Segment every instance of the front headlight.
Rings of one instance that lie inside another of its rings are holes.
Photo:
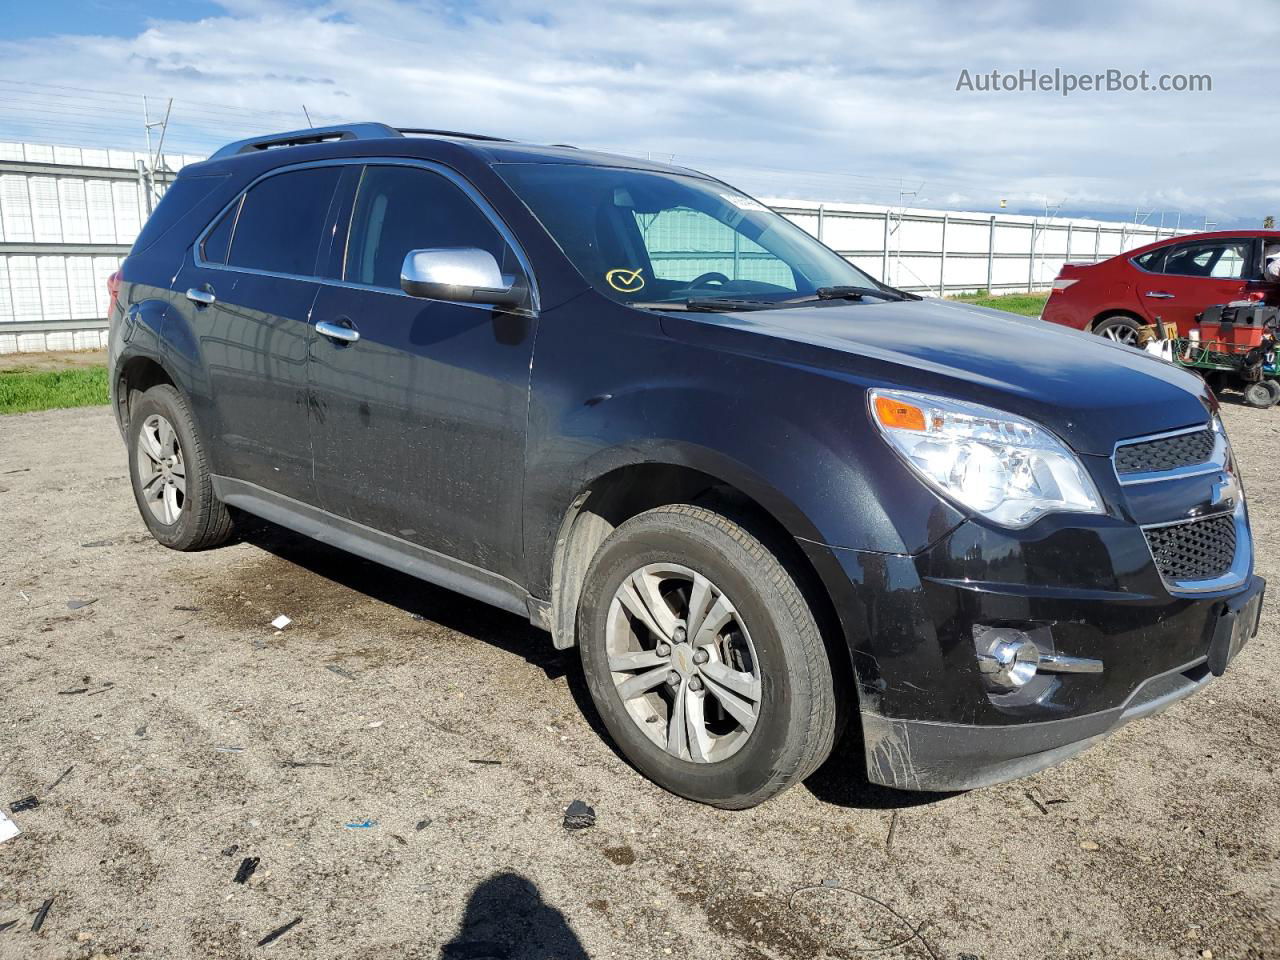
[[[907,392],[873,390],[869,392],[870,413],[885,439],[927,483],[959,504],[1002,526],[1023,528],[1050,512],[1104,513],[1096,487],[1077,457],[1053,434],[1031,421],[996,409],[947,398]]]

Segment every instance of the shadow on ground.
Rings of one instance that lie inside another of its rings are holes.
[[[558,960],[589,960],[588,954],[561,911],[545,902],[535,884],[519,874],[504,871],[480,883],[471,894],[458,930],[452,939],[441,948],[440,960],[509,960],[554,957]]]

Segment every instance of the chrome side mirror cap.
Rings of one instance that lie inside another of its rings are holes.
[[[453,302],[488,304],[498,307],[510,308],[521,306],[528,298],[527,286],[521,281],[503,275],[495,258],[490,252],[477,248],[460,247],[456,248],[435,248],[411,250],[402,262],[401,289],[411,296]]]

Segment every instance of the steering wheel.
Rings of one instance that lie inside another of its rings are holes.
[[[710,281],[717,281],[722,285],[726,285],[731,282],[730,278],[718,271],[710,271],[700,275],[689,282],[686,289],[691,289],[702,285]]]

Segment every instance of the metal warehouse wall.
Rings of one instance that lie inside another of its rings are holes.
[[[136,237],[147,210],[138,164],[147,160],[146,155],[127,151],[0,142],[0,352],[81,349],[105,346],[107,305],[106,278],[116,269]],[[166,155],[163,161],[173,170],[201,158]]]
[[[139,171],[147,155],[128,151],[0,142],[0,353],[95,348],[106,344],[107,280],[128,251],[149,209]],[[1095,261],[1176,233],[1144,225],[1096,221],[787,200],[764,201],[877,278],[904,289],[941,295],[983,288],[999,293],[1047,288],[1066,259]],[[709,235],[698,242],[698,258],[714,251],[752,276],[753,250],[713,249],[723,238]],[[200,157],[165,155],[163,166],[175,171]],[[665,258],[678,259],[681,251],[672,250]]]

